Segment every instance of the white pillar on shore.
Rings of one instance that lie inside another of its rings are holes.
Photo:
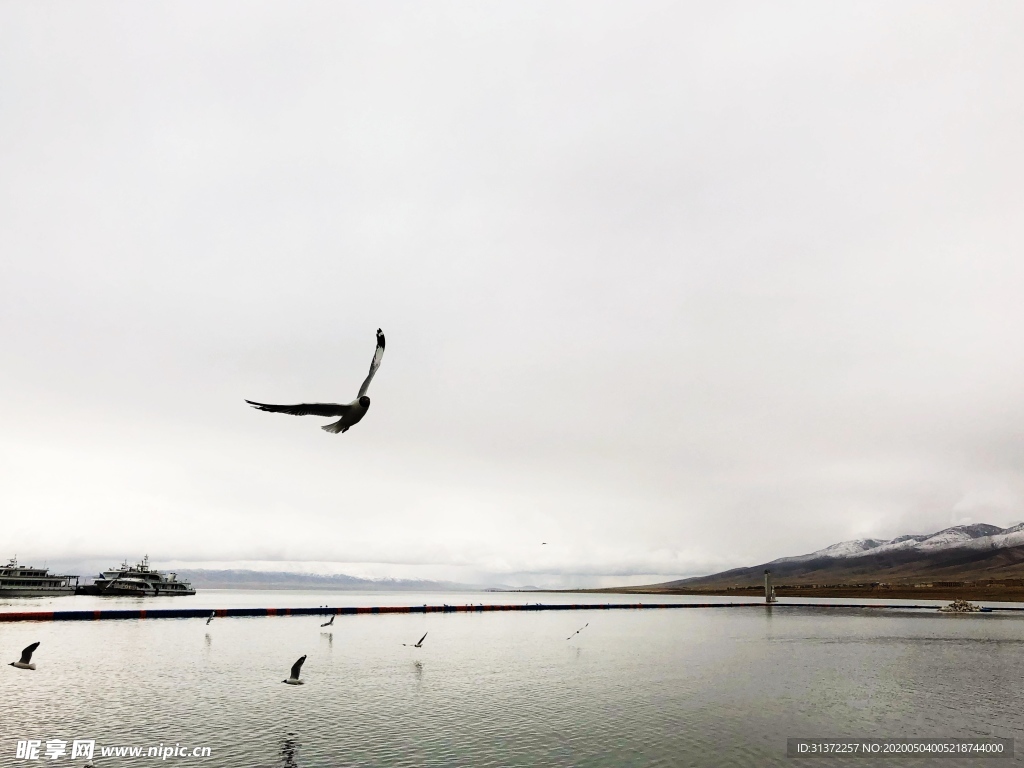
[[[770,604],[776,602],[775,592],[771,582],[771,572],[767,568],[764,572],[765,576],[765,598],[766,604]]]

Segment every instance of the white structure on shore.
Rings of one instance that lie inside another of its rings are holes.
[[[770,604],[776,602],[775,592],[771,582],[771,572],[767,568],[764,572],[765,576],[765,596],[766,604]]]

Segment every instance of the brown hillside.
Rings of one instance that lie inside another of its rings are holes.
[[[709,576],[685,579],[648,586],[660,590],[699,590],[758,586],[763,583],[764,569],[771,569],[774,583],[781,585],[822,585],[886,583],[892,586],[941,581],[956,581],[973,582],[993,580],[1000,581],[1024,579],[1024,546],[988,550],[950,549],[926,553],[910,550],[849,558],[820,558],[808,561],[767,563],[747,568],[734,569]]]

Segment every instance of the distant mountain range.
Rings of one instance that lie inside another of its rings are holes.
[[[305,589],[347,591],[479,591],[495,588],[453,582],[410,579],[365,579],[342,574],[324,575],[283,572],[271,572],[244,570],[215,570],[198,569],[177,571],[179,580],[188,580],[195,588],[273,589]]]
[[[809,561],[821,558],[848,558],[892,552],[915,550],[922,552],[933,552],[946,549],[992,550],[1024,545],[1024,523],[1005,529],[987,524],[964,525],[951,527],[932,534],[906,535],[889,540],[860,539],[841,542],[805,555],[780,558],[769,563]]]
[[[656,585],[663,588],[698,588],[743,585],[761,582],[765,569],[770,569],[777,584],[783,581],[793,584],[879,582],[906,583],[918,580],[1024,579],[1024,523],[1004,529],[990,524],[975,524],[950,527],[934,533],[905,535],[890,540],[862,539],[841,542],[808,554],[781,558],[751,567],[733,569],[708,576],[685,579]]]

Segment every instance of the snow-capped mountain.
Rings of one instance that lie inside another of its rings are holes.
[[[908,584],[933,581],[1024,580],[1024,523],[1005,528],[984,524],[954,526],[934,533],[903,535],[890,540],[862,539],[841,542],[809,554],[782,558],[755,566],[739,567],[706,576],[688,578],[653,586],[665,589],[734,589],[738,587],[755,588],[762,583],[765,570],[770,570],[778,585],[854,585],[867,583]]]
[[[852,558],[889,552],[913,550],[927,552],[951,549],[990,550],[1024,545],[1024,523],[1005,529],[987,524],[976,524],[955,526],[930,534],[904,535],[891,540],[861,539],[841,542],[805,555],[780,558],[769,564],[792,563],[827,558]]]

